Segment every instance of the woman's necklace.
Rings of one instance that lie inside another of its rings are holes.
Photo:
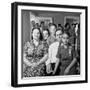
[[[37,47],[39,45],[39,41],[35,40],[33,40],[34,45]]]

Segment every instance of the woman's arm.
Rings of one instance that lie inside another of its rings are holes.
[[[45,54],[43,58],[36,64],[38,65],[44,63],[48,58],[48,54]]]
[[[25,52],[23,58],[24,63],[28,66],[31,66],[33,64],[31,63],[30,63],[26,57],[26,56]]]
[[[43,48],[43,53],[44,55],[38,63],[37,62],[38,65],[42,63],[46,63],[45,62],[48,58],[48,54],[49,50],[48,52],[49,47],[47,43],[44,43],[42,44]],[[48,62],[49,64],[49,61]]]

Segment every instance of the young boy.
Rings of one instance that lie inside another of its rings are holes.
[[[59,29],[57,30],[56,31],[56,36],[55,34],[56,38],[57,41],[53,43],[49,46],[49,54],[47,62],[46,60],[46,65],[47,69],[46,67],[47,73],[53,73],[49,75],[59,75],[60,69],[58,68],[59,62],[59,61],[56,57],[58,49],[59,43],[61,43],[61,40],[63,32],[63,31]]]
[[[56,25],[55,24],[51,24],[49,28],[50,35],[47,41],[48,45],[52,45],[51,44],[56,41],[55,35],[56,29]]]

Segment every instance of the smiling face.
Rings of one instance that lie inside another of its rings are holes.
[[[40,36],[40,31],[38,29],[34,29],[32,33],[32,35],[33,39],[38,40],[39,40]]]
[[[53,25],[51,25],[49,29],[51,35],[54,35],[56,30],[56,27]]]
[[[56,30],[56,39],[59,41],[61,41],[62,37],[62,30],[58,30],[57,32]]]
[[[44,40],[47,40],[49,36],[48,31],[46,30],[44,31],[43,32],[43,36]]]
[[[68,44],[69,40],[69,38],[68,34],[64,33],[62,37],[62,41],[64,44]]]

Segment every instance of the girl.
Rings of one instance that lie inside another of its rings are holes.
[[[59,61],[56,57],[58,49],[59,43],[61,43],[62,36],[63,34],[63,30],[59,29],[57,29],[56,32],[55,37],[56,35],[56,40],[58,40],[49,46],[49,50],[48,54],[49,52],[48,59],[46,62],[46,65],[47,69],[46,67],[47,73],[51,73],[52,71],[52,75],[59,75],[60,69],[58,68],[59,64]]]
[[[79,56],[77,54],[71,46],[70,47],[69,40],[69,34],[68,33],[64,33],[62,37],[62,44],[59,45],[57,56],[56,56],[59,60],[61,64],[60,67],[60,75],[72,75],[76,74],[76,66],[75,65],[77,61],[77,59],[75,59]]]

